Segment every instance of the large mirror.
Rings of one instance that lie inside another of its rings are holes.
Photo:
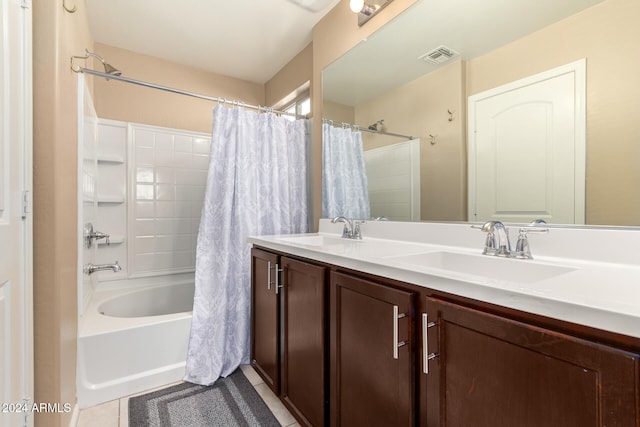
[[[637,0],[522,0],[517,2],[452,0],[441,2],[419,0],[399,16],[323,70],[323,118],[357,125],[366,128],[377,123],[382,130],[419,138],[420,197],[419,221],[482,221],[487,218],[468,218],[468,145],[467,100],[472,96],[582,59],[586,60],[586,163],[584,222],[588,225],[640,226],[640,56],[638,52],[640,4]],[[373,150],[407,141],[401,138],[362,132],[364,150]],[[522,161],[527,162],[527,153],[522,153]]]

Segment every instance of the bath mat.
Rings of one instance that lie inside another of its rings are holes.
[[[143,395],[129,398],[129,427],[187,427],[232,426],[281,426],[239,368],[228,377],[219,379],[213,386],[202,386],[189,383],[183,383]]]

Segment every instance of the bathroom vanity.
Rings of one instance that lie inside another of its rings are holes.
[[[482,256],[484,235],[466,225],[440,224],[364,223],[362,240],[341,239],[341,226],[321,220],[319,234],[251,237],[253,306],[252,365],[302,425],[405,426],[636,426],[640,425],[640,373],[640,268],[623,257],[611,257],[608,244],[622,249],[633,242],[611,230],[579,230],[551,229],[548,235],[531,239],[534,261]],[[588,241],[603,243],[587,255],[578,248]]]

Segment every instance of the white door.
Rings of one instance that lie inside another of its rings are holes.
[[[569,224],[585,224],[585,60],[571,64],[469,97],[469,221],[499,220],[505,222],[527,223],[540,217],[550,223]]]
[[[33,423],[31,416],[25,417],[29,405],[33,396],[32,315],[31,232],[31,216],[29,206],[23,203],[24,198],[30,199],[31,179],[31,20],[30,2],[3,0],[0,10],[0,32],[2,65],[0,69],[0,167],[0,405],[0,426],[4,427],[28,425]]]

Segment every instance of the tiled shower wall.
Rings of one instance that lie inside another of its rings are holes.
[[[209,161],[210,136],[202,134],[172,129],[102,120],[99,129],[99,146],[108,146],[111,150],[99,168],[100,193],[102,202],[97,207],[105,229],[101,230],[113,236],[111,246],[100,245],[98,252],[100,262],[111,263],[118,259],[124,270],[115,274],[110,271],[100,272],[100,281],[160,275],[193,271],[195,267],[195,249]]]
[[[205,135],[138,125],[130,125],[131,187],[129,224],[131,241],[129,242],[130,262],[129,271],[130,275],[144,275],[160,273],[191,271],[195,268],[195,249],[205,189],[209,159],[210,138]]]

